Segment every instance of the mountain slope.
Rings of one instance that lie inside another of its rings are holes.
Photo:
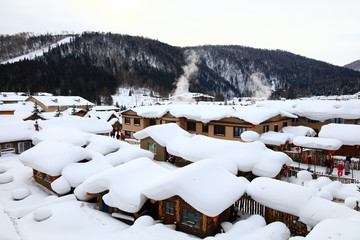
[[[358,61],[355,61],[344,66],[346,68],[348,68],[356,71],[360,71],[360,60],[356,60]]]
[[[100,96],[108,96],[115,93],[118,86],[128,86],[149,88],[165,97],[175,89],[176,81],[186,71],[187,57],[192,51],[196,56],[196,70],[193,74],[189,75],[190,91],[207,93],[222,98],[230,98],[234,96],[249,96],[253,95],[276,98],[281,97],[292,98],[315,95],[351,94],[360,90],[360,73],[352,70],[335,66],[279,50],[267,50],[238,46],[204,46],[183,48],[175,47],[155,40],[118,34],[91,32],[73,36],[70,41],[51,49],[40,57],[30,60],[25,60],[10,64],[0,64],[0,91],[26,91],[30,92],[45,91],[65,95],[80,95],[99,103]],[[0,54],[0,59],[7,60],[10,54]],[[20,45],[18,50],[13,52],[24,53]],[[60,35],[56,41],[65,37]]]

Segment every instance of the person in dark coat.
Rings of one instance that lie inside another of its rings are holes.
[[[347,156],[346,159],[344,166],[345,171],[345,175],[349,175],[350,174],[351,162],[351,157]]]
[[[325,160],[325,164],[324,164],[326,168],[326,174],[330,174],[331,165],[330,162],[330,158],[327,156]]]

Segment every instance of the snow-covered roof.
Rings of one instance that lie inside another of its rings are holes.
[[[137,139],[143,139],[149,137],[153,138],[156,142],[162,146],[166,146],[168,142],[172,140],[176,137],[182,136],[187,137],[191,137],[192,135],[178,126],[178,125],[174,123],[169,123],[171,124],[156,125],[149,127],[135,133],[134,132],[134,137]]]
[[[95,106],[90,110],[97,111],[119,111],[119,108],[114,106]]]
[[[159,140],[159,144],[166,147],[168,153],[190,161],[195,162],[205,159],[210,158],[215,160],[227,168],[231,172],[235,174],[239,171],[247,172],[252,171],[255,175],[260,176],[273,177],[277,175],[284,164],[289,165],[293,162],[287,155],[281,152],[276,152],[269,149],[261,142],[257,141],[249,143],[243,143],[238,141],[224,140],[209,137],[200,135],[191,135],[187,133],[174,123],[169,124],[150,126],[136,133],[134,136],[139,139],[143,139],[149,136],[156,141]]]
[[[265,144],[274,145],[278,146],[283,145],[287,142],[292,143],[292,141],[294,137],[292,134],[270,131],[262,134],[261,135],[259,140]]]
[[[295,137],[293,142],[296,146],[315,149],[320,149],[333,151],[337,150],[342,146],[342,142],[340,140],[331,138],[323,138],[311,137],[297,136],[299,137]]]
[[[32,96],[32,97],[43,104],[48,107],[53,106],[74,106],[72,105],[79,106],[84,106],[88,105],[90,108],[90,106],[94,106],[94,104],[87,100],[79,96]]]
[[[350,145],[348,146],[360,145],[360,125],[350,124],[328,124],[323,126],[322,126],[321,130],[319,133],[319,137],[322,138],[332,138],[337,139],[341,141],[343,145]]]
[[[15,122],[7,122],[9,121],[4,122],[0,122],[0,143],[7,142],[25,140],[31,140],[32,135],[36,132],[35,131],[34,123],[29,121],[26,122],[18,120],[15,120]]]
[[[318,197],[315,192],[305,187],[298,185],[286,182],[268,178],[259,177],[255,179],[247,185],[247,193],[256,201],[264,205],[273,209],[291,214],[299,217],[300,221],[312,227],[322,221],[330,218],[345,219],[349,219],[353,217],[359,219],[360,217],[360,213],[343,205]]]
[[[249,183],[248,180],[242,177],[237,177],[230,173],[215,162],[211,160],[205,160],[171,171],[171,174],[166,175],[165,178],[159,178],[149,182],[147,186],[144,190],[144,194],[148,197],[155,200],[163,200],[177,195],[197,210],[207,216],[214,217],[218,215],[234,203],[244,194],[246,186]]]
[[[70,191],[72,186],[74,189],[86,179],[99,172],[112,168],[112,167],[104,158],[104,156],[97,152],[90,150],[64,142],[56,141],[52,141],[43,141],[32,148],[24,152],[19,156],[19,160],[21,161],[26,165],[34,169],[52,176],[61,176],[52,182],[51,185],[52,189],[59,194],[64,194]],[[87,162],[78,163],[84,160]]]
[[[98,193],[109,189],[109,193],[103,195],[103,199],[107,205],[118,208],[124,211],[133,213],[139,211],[147,199],[145,195],[143,195],[143,189],[148,183],[164,177],[170,171],[155,163],[151,160],[147,158],[139,158],[98,174],[86,180],[79,188],[84,190],[85,192],[94,193]]]
[[[273,117],[280,115],[286,117],[293,118],[297,118],[296,116],[285,111],[273,108],[265,107],[260,108],[255,106],[233,106],[211,105],[182,104],[181,104],[176,104],[172,105],[150,106],[139,107],[131,109],[134,111],[140,116],[150,118],[161,117],[168,112],[172,115],[178,118],[183,117],[193,120],[200,121],[205,123],[209,122],[213,120],[219,120],[228,117],[233,117],[241,119],[254,125],[257,125]]]
[[[295,137],[296,136],[305,136],[312,137],[316,135],[316,133],[312,128],[304,126],[285,126],[287,127],[283,127],[280,132],[284,133],[291,134]]]
[[[0,101],[5,102],[22,102],[26,100],[28,98],[25,96],[20,95],[13,93],[1,93],[0,96]]]
[[[296,99],[298,100],[274,101],[267,101],[259,102],[257,105],[261,107],[271,107],[284,110],[291,113],[301,117],[305,117],[309,119],[321,121],[322,122],[326,120],[334,118],[353,119],[360,119],[360,100],[356,99],[349,100],[345,101],[323,100],[318,100],[314,99],[310,100],[302,100]]]
[[[112,129],[112,127],[110,123],[98,119],[90,118],[86,118],[75,116],[67,116],[69,117],[64,117],[54,118],[49,120],[43,121],[40,120],[38,121],[40,128],[50,127],[51,126],[62,127],[80,130],[81,131],[91,133],[109,133]]]
[[[108,121],[111,116],[114,115],[117,121],[121,120],[120,119],[119,114],[114,111],[97,111],[91,110],[83,117],[86,118],[97,118],[104,121]]]

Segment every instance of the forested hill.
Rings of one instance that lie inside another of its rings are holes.
[[[184,48],[175,47],[155,40],[125,35],[106,33],[84,33],[80,35],[74,35],[70,42],[55,47],[33,60],[24,60],[14,63],[0,64],[0,91],[20,91],[31,92],[44,91],[64,95],[80,95],[92,101],[99,102],[99,96],[108,96],[114,93],[119,86],[146,87],[164,96],[174,90],[176,80],[184,73],[183,66],[187,64],[186,58],[189,51],[195,51],[197,58],[198,75],[193,75],[190,80],[190,91],[207,93],[220,97],[229,98],[235,96],[267,95],[273,98],[283,97],[292,98],[315,95],[350,94],[360,91],[360,72],[336,66],[278,50],[267,50],[238,46],[204,46]],[[17,35],[12,36],[0,36],[0,57],[2,61],[27,53],[34,49],[43,47],[63,39],[66,36],[56,35],[36,36],[41,43],[29,44],[25,37],[20,41],[16,40]]]

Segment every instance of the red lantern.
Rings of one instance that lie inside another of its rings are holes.
[[[171,156],[170,152],[169,154],[168,152],[168,156]]]
[[[252,125],[252,128],[255,128],[255,125]]]
[[[358,147],[359,149],[360,145],[356,145],[357,149]]]
[[[177,120],[180,122],[181,122],[181,119]]]
[[[286,172],[290,170],[289,166],[288,168],[287,166],[285,169]]]
[[[282,148],[280,149],[284,149],[285,146],[283,145],[279,146]]]
[[[220,216],[218,214],[217,216],[211,217],[212,219],[216,219]]]
[[[301,149],[298,147],[296,147],[295,150],[298,151]]]
[[[90,198],[92,195],[92,194],[88,192],[86,193]]]

